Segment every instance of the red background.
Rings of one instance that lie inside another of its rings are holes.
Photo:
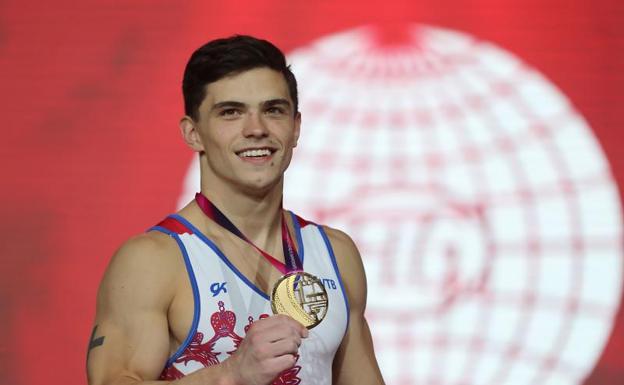
[[[85,384],[85,353],[94,313],[96,288],[111,254],[128,236],[140,232],[174,209],[191,156],[178,137],[177,122],[182,113],[180,85],[183,68],[192,50],[209,39],[235,33],[253,34],[271,40],[287,52],[325,35],[369,23],[425,23],[463,31],[507,49],[541,72],[568,96],[589,123],[602,146],[619,186],[624,182],[623,138],[624,104],[624,5],[620,0],[587,1],[437,0],[370,2],[321,0],[317,1],[211,2],[140,1],[130,2],[84,1],[29,2],[5,1],[0,4],[0,56],[2,127],[0,195],[3,219],[0,229],[0,302],[0,377],[5,384]],[[587,384],[616,384],[624,377],[624,312],[620,309],[614,331]]]

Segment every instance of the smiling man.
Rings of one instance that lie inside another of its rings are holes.
[[[281,51],[269,42],[244,35],[210,41],[193,53],[186,67],[183,84],[185,115],[180,122],[181,134],[190,148],[199,154],[202,187],[195,200],[148,231],[127,241],[112,258],[99,289],[96,316],[87,359],[88,376],[90,385],[153,384],[162,383],[256,385],[279,384],[383,384],[374,354],[371,337],[364,315],[366,300],[366,280],[360,256],[350,237],[340,231],[311,223],[282,208],[284,175],[300,134],[301,116],[298,110],[297,83]]]

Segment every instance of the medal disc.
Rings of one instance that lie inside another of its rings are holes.
[[[276,283],[273,288],[271,296],[271,307],[274,314],[284,314],[291,317],[310,329],[319,324],[326,315],[328,307],[328,296],[324,286],[318,278],[308,273],[298,271],[289,273],[281,277]]]

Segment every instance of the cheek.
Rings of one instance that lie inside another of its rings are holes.
[[[222,131],[217,131],[207,138],[206,144],[207,146],[207,150],[210,151],[210,150],[223,153],[230,152],[231,144],[233,139],[228,136],[226,132]]]
[[[292,157],[292,151],[287,151],[284,156],[283,161],[282,167],[284,172],[288,167],[291,161]]]
[[[297,142],[297,138],[292,131],[292,128],[290,128],[289,132],[285,133],[282,137],[282,142],[286,147],[291,148],[295,147]]]

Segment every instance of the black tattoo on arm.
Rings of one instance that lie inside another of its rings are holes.
[[[96,338],[95,337],[96,331],[99,325],[95,325],[92,332],[88,348],[87,359],[87,363],[89,359],[90,351],[94,348],[103,345],[105,337],[103,336]]]

